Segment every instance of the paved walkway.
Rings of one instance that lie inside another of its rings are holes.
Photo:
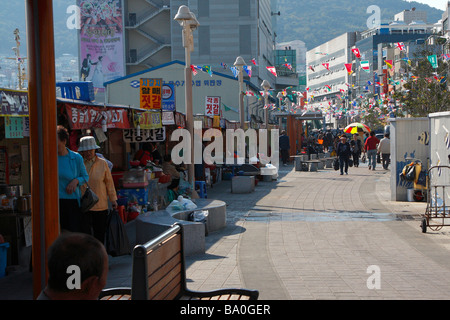
[[[189,266],[187,276],[193,281],[188,285],[195,290],[205,290],[223,287],[246,287],[260,290],[260,299],[448,299],[450,292],[450,240],[449,231],[421,233],[419,215],[425,211],[426,203],[390,201],[389,170],[368,171],[367,167],[351,168],[348,175],[341,176],[333,170],[329,169],[317,172],[297,172],[291,167],[282,167],[278,182],[261,182],[253,194],[239,195],[231,194],[228,181],[223,183],[209,191],[208,196],[226,200],[229,225],[220,235],[209,235],[207,254],[188,258]],[[367,280],[373,274],[368,272],[369,266],[378,266],[380,273],[380,289],[368,289]]]
[[[231,194],[230,181],[224,181],[208,190],[208,198],[224,200],[227,204],[227,227],[220,231],[211,233],[206,239],[207,250],[205,254],[187,257],[188,287],[194,290],[206,290],[227,287],[241,287],[259,289],[260,299],[287,300],[313,299],[450,299],[450,228],[444,228],[440,231],[423,234],[420,229],[419,215],[425,211],[426,203],[390,201],[389,177],[391,172],[380,169],[369,171],[366,166],[350,168],[349,175],[340,176],[338,172],[328,168],[317,172],[296,172],[292,166],[281,167],[278,181],[259,183],[252,194]],[[109,277],[107,287],[129,286],[131,281],[131,257],[110,258]],[[30,299],[30,283],[26,277],[18,276],[13,284],[0,279],[0,299]],[[369,284],[380,284],[380,288],[367,288],[371,265],[379,269],[379,282],[369,282]]]

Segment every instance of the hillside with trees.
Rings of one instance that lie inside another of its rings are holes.
[[[363,31],[367,29],[367,20],[372,14],[372,12],[367,13],[367,8],[372,5],[377,5],[381,10],[381,18],[382,22],[389,22],[393,20],[394,15],[405,10],[409,10],[414,7],[418,10],[427,12],[427,23],[435,23],[442,19],[442,15],[443,11],[435,9],[427,5],[421,4],[414,1],[410,3],[402,0],[335,0],[331,1],[327,0],[278,0],[280,15],[278,18],[277,42],[281,43],[286,41],[299,40],[304,41],[308,49],[312,49],[323,43],[341,35],[346,32],[359,31]]]

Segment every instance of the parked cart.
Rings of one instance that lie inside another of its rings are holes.
[[[434,231],[438,231],[445,226],[450,226],[450,171],[450,166],[443,166],[439,165],[430,167],[427,173],[427,207],[422,219],[421,228],[423,233],[426,233],[427,227]]]

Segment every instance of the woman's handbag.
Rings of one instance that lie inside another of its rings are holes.
[[[333,162],[334,171],[335,170],[339,170],[340,165],[339,163],[339,159],[337,158],[335,158]]]
[[[81,199],[81,208],[82,212],[88,212],[99,200],[98,196],[93,192],[91,188],[90,188],[88,184],[86,190]]]

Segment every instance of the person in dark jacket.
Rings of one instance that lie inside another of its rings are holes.
[[[358,134],[354,134],[353,136],[353,140],[350,141],[351,150],[353,158],[353,163],[355,167],[358,167],[359,165],[359,159],[361,155],[362,149],[362,144],[360,139],[359,141],[359,136]]]
[[[286,166],[289,160],[289,151],[290,147],[289,138],[286,134],[286,132],[284,129],[281,133],[281,135],[279,138],[279,146],[281,154],[283,165]]]
[[[351,155],[351,150],[350,145],[347,141],[347,138],[345,134],[344,134],[340,137],[340,141],[337,146],[337,155],[339,159],[340,169],[340,175],[343,175],[345,168],[345,174],[348,174],[349,159]]]

